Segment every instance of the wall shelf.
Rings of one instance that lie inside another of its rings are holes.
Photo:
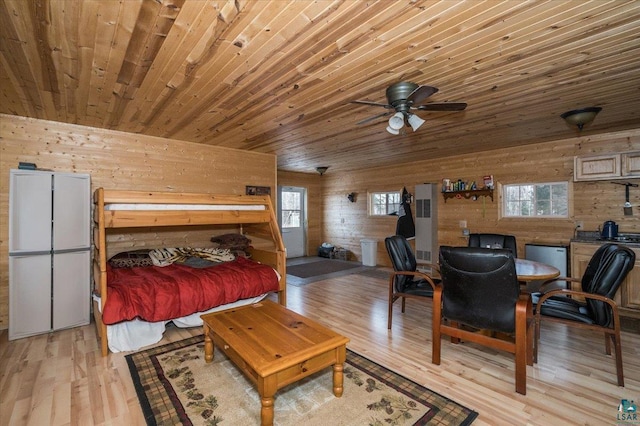
[[[442,192],[443,197],[446,204],[447,199],[452,198],[460,198],[471,199],[475,200],[482,195],[484,197],[489,196],[493,202],[493,189],[475,189],[477,190],[451,191]]]

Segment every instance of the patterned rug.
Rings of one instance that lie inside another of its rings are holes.
[[[275,396],[274,424],[279,425],[440,425],[470,425],[478,414],[347,349],[347,361],[344,367],[344,392],[341,398],[334,397],[332,387],[332,369],[328,368],[309,377],[279,390]],[[224,354],[216,349],[213,363],[205,364],[203,336],[198,336],[125,356],[142,409],[148,425],[260,425],[260,399],[256,389]]]

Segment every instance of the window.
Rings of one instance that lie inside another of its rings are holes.
[[[297,228],[301,227],[301,216],[302,198],[300,192],[292,192],[282,191],[281,199],[282,198],[281,204],[282,206],[281,214],[282,212],[282,228]]]
[[[374,192],[370,194],[369,214],[373,216],[385,216],[396,212],[400,209],[400,204],[401,195],[399,191],[394,191],[392,192]]]
[[[541,183],[521,184],[503,185],[503,217],[547,217],[568,218],[568,182],[554,182],[552,183]]]

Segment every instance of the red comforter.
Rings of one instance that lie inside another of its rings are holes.
[[[108,298],[102,313],[103,322],[108,325],[136,318],[151,322],[168,320],[207,310],[220,305],[278,290],[279,286],[277,273],[269,266],[240,257],[234,261],[207,268],[197,268],[176,264],[165,267],[147,267],[108,269]]]

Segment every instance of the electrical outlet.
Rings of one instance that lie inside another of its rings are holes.
[[[465,236],[469,236],[470,232],[468,228],[463,228],[462,231],[462,235]]]
[[[575,229],[577,229],[582,230],[584,226],[583,221],[576,221],[575,226],[576,224]]]
[[[466,228],[467,226],[467,221],[465,220],[460,220],[459,223],[459,227],[462,228]]]

